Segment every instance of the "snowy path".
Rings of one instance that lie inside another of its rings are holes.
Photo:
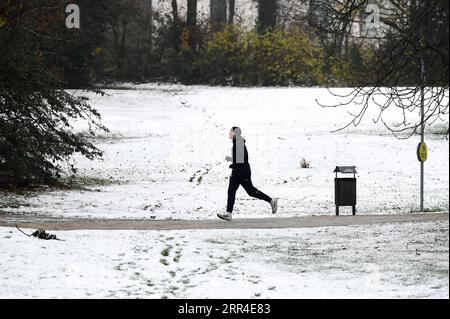
[[[368,298],[449,298],[449,221],[431,221],[429,222],[393,223],[332,227],[309,227],[294,229],[259,229],[169,230],[165,231],[147,230],[78,230],[53,232],[64,241],[40,240],[25,236],[13,227],[0,227],[0,298]]]
[[[60,218],[36,216],[24,216],[9,214],[0,214],[0,226],[11,227],[17,223],[19,227],[36,229],[39,228],[55,230],[156,230],[221,229],[272,229],[291,228],[366,225],[384,223],[441,221],[448,221],[450,216],[446,213],[433,213],[430,214],[375,215],[343,216],[316,216],[285,218],[280,218],[276,217],[270,218],[236,218],[231,222],[227,222],[219,220],[167,220],[129,219],[90,219],[68,218]]]

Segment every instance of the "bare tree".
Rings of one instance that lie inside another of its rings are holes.
[[[429,125],[437,121],[448,119],[449,109],[448,105],[449,97],[448,82],[449,77],[448,48],[449,24],[448,20],[449,6],[448,1],[438,0],[390,0],[384,4],[380,2],[372,3],[379,7],[380,23],[375,31],[368,37],[373,49],[373,57],[369,67],[364,73],[352,78],[353,88],[347,95],[339,95],[332,92],[340,102],[332,106],[353,105],[359,106],[359,110],[352,114],[352,120],[343,129],[352,125],[359,125],[370,105],[377,107],[379,111],[375,122],[381,121],[397,138],[408,138],[420,131],[425,124]],[[360,39],[349,31],[354,23],[359,23],[357,17],[367,8],[369,0],[351,0],[347,1],[318,1],[314,2],[325,12],[325,19],[314,20],[317,31],[327,35],[339,51],[345,37]],[[386,121],[383,116],[387,111],[397,108],[403,115],[402,120],[393,123]],[[410,116],[418,113],[424,104],[424,116]]]

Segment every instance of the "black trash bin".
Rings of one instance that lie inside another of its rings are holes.
[[[352,214],[355,215],[356,213],[356,166],[337,166],[334,171],[336,173],[335,182],[335,194],[336,216],[340,215],[339,214],[339,206],[352,206]],[[353,174],[353,178],[348,178],[338,177],[338,173],[345,174]]]

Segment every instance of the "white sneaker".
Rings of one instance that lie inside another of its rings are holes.
[[[273,198],[270,203],[270,204],[272,208],[272,212],[274,215],[277,211],[278,207],[278,200],[277,198]]]
[[[217,214],[217,216],[221,219],[228,221],[231,221],[232,219],[232,213],[226,212],[228,213],[222,214]]]

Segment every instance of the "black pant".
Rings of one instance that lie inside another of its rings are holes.
[[[235,196],[236,192],[241,184],[245,190],[248,194],[248,195],[258,199],[263,200],[270,203],[271,202],[271,198],[254,187],[251,180],[251,174],[249,170],[245,170],[241,171],[234,168],[232,174],[230,177],[228,191],[227,212],[232,213],[235,201]]]

